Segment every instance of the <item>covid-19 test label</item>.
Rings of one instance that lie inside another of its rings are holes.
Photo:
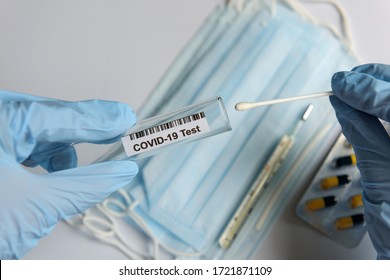
[[[128,157],[148,151],[193,137],[198,136],[203,133],[210,131],[210,129],[204,112],[201,112],[168,122],[149,128],[126,135],[121,139],[126,153]]]

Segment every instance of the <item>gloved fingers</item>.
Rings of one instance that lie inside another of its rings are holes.
[[[365,65],[360,65],[356,67],[354,67],[351,71],[355,72],[364,73],[373,77],[377,79],[382,80],[388,82],[390,82],[390,65],[382,64],[363,64]]]
[[[129,161],[110,161],[56,172],[42,176],[48,187],[44,189],[40,189],[40,195],[44,201],[49,212],[61,219],[66,219],[74,215],[82,212],[102,201],[114,192],[128,184],[138,172],[138,167],[136,163]]]
[[[22,164],[27,167],[34,167],[39,165],[49,172],[53,172],[76,167],[77,165],[77,153],[74,147],[67,144],[50,143],[48,144],[38,144],[34,150],[31,154]]]
[[[354,108],[372,115],[378,117],[383,120],[390,121],[390,102],[390,83],[384,80],[378,79],[369,74],[357,72],[345,71],[347,72],[338,72],[333,75],[331,85],[336,96]]]
[[[8,153],[14,156],[18,162],[22,162],[27,159],[39,143],[59,143],[70,144],[76,142],[107,143],[115,141],[135,123],[135,114],[129,106],[122,103],[99,100],[93,100],[77,102],[72,102],[49,100],[50,101],[32,102],[27,102],[13,101],[0,103],[0,127],[3,137],[2,141],[3,149]]]
[[[357,159],[358,165],[363,181],[375,183],[379,183],[390,180],[390,173],[388,176],[388,163],[390,160],[390,156],[387,151],[390,151],[390,138],[383,126],[377,118],[364,112],[358,110],[348,105],[338,98],[334,96],[330,97],[330,101],[336,112],[336,115],[342,128],[343,133],[354,149]]]
[[[33,138],[39,142],[57,142],[68,143],[77,142],[108,143],[117,140],[119,135],[123,134],[128,129],[135,123],[135,114],[131,108],[126,104],[117,102],[100,100],[89,100],[77,102],[65,102],[49,101],[34,103],[30,105],[27,112],[31,118],[27,121]]]

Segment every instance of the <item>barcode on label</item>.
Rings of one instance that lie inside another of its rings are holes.
[[[210,129],[204,111],[158,125],[139,131],[132,133],[121,138],[127,156],[132,156],[178,142],[185,141],[202,137],[201,135],[210,131]]]
[[[194,121],[204,118],[205,118],[205,114],[204,112],[200,112],[195,114],[178,119],[170,122],[164,123],[160,125],[137,132],[133,133],[129,135],[130,140],[133,140],[141,138],[159,132],[179,126]]]

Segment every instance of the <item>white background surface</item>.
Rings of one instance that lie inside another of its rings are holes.
[[[174,58],[220,0],[163,0],[66,0],[0,0],[0,89],[21,92],[69,100],[95,99],[110,99],[128,103],[136,110],[140,107]],[[297,193],[262,244],[256,258],[265,259],[375,259],[375,253],[367,236],[357,248],[350,250],[343,248],[306,225],[295,216],[294,208],[302,193]],[[363,62],[378,62],[390,64],[390,36],[388,36],[390,1],[384,0],[340,0],[350,20],[354,42]],[[25,259],[122,259],[126,257],[115,249],[84,236],[61,222],[49,236],[41,240],[38,246],[26,255]],[[316,7],[310,6],[313,12],[325,21],[339,22],[337,14],[328,6],[319,3]]]

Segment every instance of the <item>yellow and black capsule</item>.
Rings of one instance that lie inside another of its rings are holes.
[[[350,206],[351,208],[355,208],[362,207],[363,205],[362,194],[358,194],[353,196],[350,198]]]
[[[314,211],[329,207],[334,205],[338,202],[337,201],[335,196],[328,196],[324,197],[312,199],[306,202],[306,208],[311,211]]]
[[[336,159],[334,164],[336,168],[344,167],[345,166],[356,165],[356,158],[355,154],[350,155],[341,157],[340,157]]]
[[[364,223],[364,215],[362,214],[355,214],[357,215],[347,216],[349,217],[344,217],[337,219],[335,224],[337,229],[342,230],[350,228]]]
[[[340,176],[335,176],[329,177],[322,179],[320,185],[322,189],[328,189],[336,187],[350,183],[352,179],[351,176],[347,175],[338,175]]]

